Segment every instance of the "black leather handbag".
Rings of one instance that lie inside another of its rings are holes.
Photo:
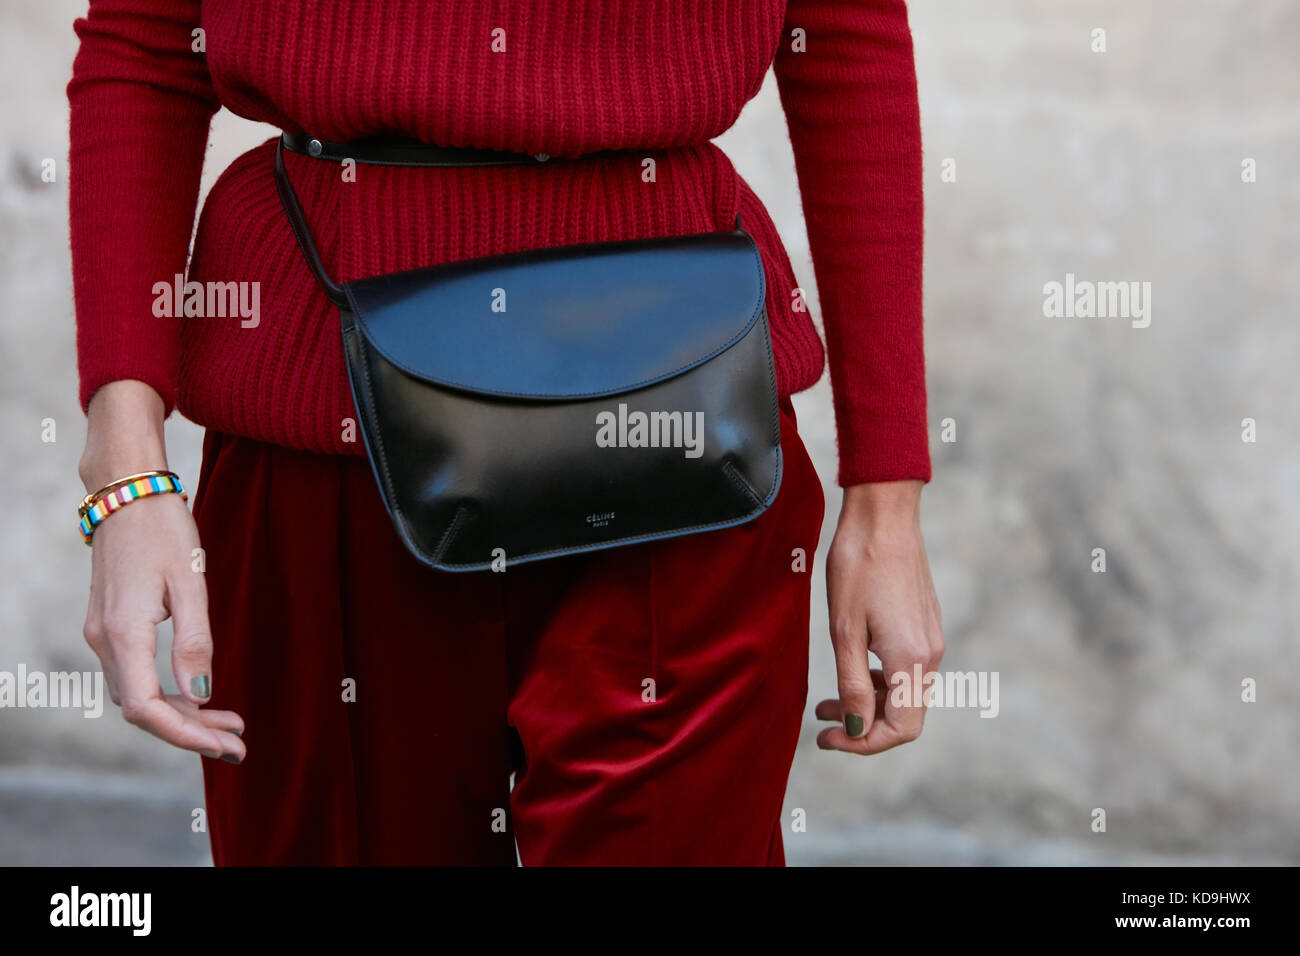
[[[448,572],[478,570],[730,527],[751,520],[769,507],[780,487],[782,465],[778,400],[766,306],[764,271],[756,245],[742,228],[676,237],[563,246],[466,260],[335,284],[324,269],[283,162],[285,144],[314,157],[419,165],[461,165],[464,157],[428,157],[432,147],[381,144],[359,159],[356,144],[327,144],[285,133],[275,151],[276,184],[293,232],[322,291],[339,307],[346,366],[363,439],[385,504],[404,543],[418,559]],[[472,162],[536,162],[535,157],[480,153]]]

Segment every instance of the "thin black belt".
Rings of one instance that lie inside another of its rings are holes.
[[[515,165],[539,165],[552,159],[545,154],[532,154],[472,148],[438,146],[414,139],[388,136],[341,142],[324,141],[309,134],[284,132],[281,139],[286,149],[315,158],[337,161],[350,159],[360,164],[433,167]]]
[[[439,146],[411,138],[386,136],[341,142],[325,141],[306,133],[282,132],[275,156],[275,169],[277,189],[298,242],[312,271],[328,297],[337,305],[346,306],[342,288],[328,276],[312,241],[297,197],[289,183],[282,156],[284,148],[314,158],[341,162],[350,159],[361,164],[432,167],[524,165],[539,166],[550,161],[564,161],[564,158],[554,159],[546,154],[532,154],[472,148]],[[624,149],[598,151],[577,158],[628,154],[634,151]],[[737,213],[734,228],[742,230],[741,216]]]
[[[546,154],[532,154],[471,148],[438,146],[410,138],[386,136],[342,142],[325,141],[306,133],[282,132],[275,154],[274,166],[277,190],[288,216],[290,226],[311,270],[328,298],[341,307],[348,306],[343,289],[327,273],[312,239],[297,196],[289,182],[282,157],[285,149],[318,159],[341,162],[347,160],[362,164],[427,167],[526,165],[539,166],[551,160]]]

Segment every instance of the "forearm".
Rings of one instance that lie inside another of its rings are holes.
[[[80,43],[67,91],[69,106],[69,234],[76,311],[80,402],[85,411],[102,386],[129,379],[153,387],[169,412],[176,399],[180,333],[180,318],[157,314],[155,286],[184,273],[211,116],[218,106],[203,53],[194,49],[192,32],[199,27],[200,5],[196,0],[92,0],[87,15],[74,24]]]
[[[837,425],[840,462],[838,481],[843,486],[930,478],[923,338],[923,223],[922,146],[913,49],[905,5],[899,0],[790,0],[786,27],[806,31],[806,48],[783,44],[775,59],[777,82],[789,125],[826,338]]]

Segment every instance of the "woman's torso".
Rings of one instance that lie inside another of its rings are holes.
[[[239,115],[334,141],[396,133],[436,143],[573,157],[606,149],[623,153],[535,167],[432,169],[358,166],[351,180],[334,164],[291,155],[289,169],[329,269],[341,280],[525,248],[729,229],[742,208],[765,261],[778,374],[783,393],[809,386],[821,373],[821,347],[806,312],[791,312],[784,304],[796,282],[767,213],[710,138],[730,127],[746,101],[757,92],[779,41],[785,0],[606,0],[578,3],[544,0],[438,3],[421,0],[279,0],[204,0],[202,18],[209,71],[223,105]],[[258,321],[216,318],[188,319],[183,326],[179,408],[199,424],[309,450],[361,454],[338,338],[337,311],[317,292],[285,221],[271,179],[270,143],[243,154],[221,175],[205,202],[191,265],[191,280],[257,283]]]

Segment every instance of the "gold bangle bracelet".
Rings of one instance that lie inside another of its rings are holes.
[[[84,518],[86,514],[99,498],[126,485],[143,478],[160,477],[174,478],[179,480],[179,476],[174,472],[169,470],[150,470],[118,479],[87,495],[83,498],[78,509],[78,518]]]

